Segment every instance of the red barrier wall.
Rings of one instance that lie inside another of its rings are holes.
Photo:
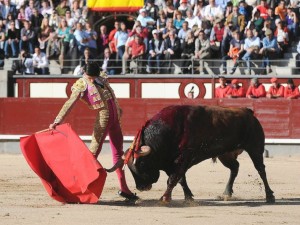
[[[189,104],[218,105],[223,106],[246,107],[253,109],[256,115],[262,124],[267,138],[300,138],[300,100],[274,99],[213,99],[209,100],[199,99],[137,99],[118,99],[123,110],[122,125],[124,135],[133,136],[146,120],[150,118],[163,107],[174,104]],[[46,129],[54,119],[66,99],[52,99],[47,98],[42,99],[26,98],[0,98],[0,134],[29,134],[41,130]],[[65,122],[71,123],[73,128],[81,135],[91,135],[93,124],[95,116],[95,111],[90,110],[80,101],[67,118]]]

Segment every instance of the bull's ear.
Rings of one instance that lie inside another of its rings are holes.
[[[145,156],[149,154],[150,154],[151,150],[152,149],[148,146],[141,146],[140,150],[137,152],[135,153],[140,157]]]

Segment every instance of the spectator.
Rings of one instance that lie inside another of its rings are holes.
[[[179,12],[176,12],[175,17],[173,24],[177,31],[178,32],[182,27],[185,20],[182,18],[182,16],[181,12],[177,11]]]
[[[78,0],[74,0],[70,6],[71,6],[70,10],[67,10],[66,12],[67,14],[67,11],[70,11],[72,19],[73,18],[77,17],[76,18],[76,19],[80,18],[82,16],[83,10],[83,6],[80,6],[80,4]]]
[[[284,21],[286,17],[287,13],[286,4],[284,0],[280,0],[279,4],[275,9],[275,15],[278,16],[281,21]]]
[[[85,25],[85,31],[88,41],[87,45],[90,49],[91,53],[95,58],[97,54],[97,42],[96,42],[98,34],[97,33],[94,29],[93,31],[91,24],[88,22],[86,22]]]
[[[225,29],[223,21],[220,19],[219,19],[215,21],[215,24],[212,29],[210,35],[210,40],[211,48],[214,54],[218,56],[221,55],[223,56],[224,53],[222,52],[221,54],[221,46],[223,39],[224,35],[224,31]]]
[[[137,68],[140,73],[143,68],[143,57],[145,53],[146,47],[144,43],[143,44],[143,39],[141,36],[137,35],[136,34],[134,40],[130,41],[126,47],[125,45],[125,53],[123,54],[122,63],[122,75],[126,74],[127,70],[127,67],[128,59],[133,59],[131,60],[138,59],[137,64],[138,62]]]
[[[279,51],[277,42],[276,38],[273,37],[273,35],[272,31],[268,29],[265,33],[266,37],[262,39],[263,45],[264,46],[260,49],[259,54],[261,54],[263,58],[262,66],[263,70],[262,74],[267,74],[271,72],[270,65],[270,59],[274,59],[277,58]]]
[[[129,36],[129,31],[128,31],[125,23],[123,22],[121,22],[121,29],[118,31],[116,33],[114,39],[115,37],[115,41],[117,49],[117,55],[118,59],[122,59],[123,55],[125,51],[125,45]]]
[[[117,51],[115,40],[114,35],[115,37],[115,33],[120,29],[120,23],[117,21],[115,21],[114,24],[114,29],[110,31],[108,38],[110,51],[112,53],[116,53]]]
[[[149,45],[149,55],[148,57],[149,73],[153,73],[160,74],[161,72],[161,61],[163,57],[164,43],[164,42],[159,33],[159,31],[155,29],[155,30],[152,31],[153,38],[150,40]],[[157,65],[155,66],[154,67],[154,62]]]
[[[280,83],[279,84],[277,79],[278,78],[274,77],[270,79],[270,81],[272,85],[267,92],[267,95],[265,95],[269,98],[277,98],[284,97],[284,85],[283,87]]]
[[[156,22],[156,27],[158,31],[162,32],[165,28],[167,23],[167,19],[165,14],[163,10],[160,10],[158,14],[159,16],[159,17]]]
[[[52,30],[56,31],[60,23],[60,19],[59,16],[58,16],[56,11],[54,10],[52,14],[49,19],[49,25],[51,26]]]
[[[116,56],[112,55],[109,49],[110,48],[105,48],[104,51],[104,55],[102,60],[101,67],[102,71],[109,75],[115,75],[118,68],[115,60]]]
[[[266,0],[261,0],[259,5],[256,6],[253,10],[253,14],[256,14],[254,13],[259,12],[260,17],[264,18],[262,19],[267,19],[268,15],[267,11],[269,7],[268,6],[266,2]]]
[[[66,16],[64,17],[67,22],[67,26],[71,28],[72,31],[75,31],[76,27],[76,22],[77,24],[78,20],[76,17],[72,17],[71,15],[71,11],[67,10],[66,12]]]
[[[226,19],[233,11],[233,3],[230,1],[229,0],[226,4],[225,10],[224,11],[224,15]],[[216,4],[218,4],[217,2]]]
[[[166,1],[166,5],[163,9],[165,13],[167,18],[170,19],[174,19],[175,17],[175,12],[176,10],[173,5],[172,0],[168,0]]]
[[[297,61],[295,63],[298,71],[300,72],[300,40],[297,45],[297,53],[295,57],[295,61]]]
[[[189,22],[185,21],[182,26],[183,27],[179,30],[178,34],[178,38],[179,38],[181,43],[183,43],[183,42],[185,39],[187,34],[190,29],[188,25],[188,23]]]
[[[38,34],[38,38],[39,46],[41,50],[41,51],[45,52],[47,48],[48,42],[49,38],[50,40],[50,35],[52,31],[51,27],[49,25],[49,21],[48,17],[44,17],[41,26],[41,30]]]
[[[242,60],[246,61],[247,68],[245,72],[246,75],[250,75],[251,73],[251,65],[250,67],[251,60],[255,59],[259,56],[258,55],[260,48],[260,38],[253,35],[253,31],[249,29],[248,31],[247,29],[247,38],[245,39],[244,50],[246,51],[243,57],[242,56]]]
[[[73,36],[71,33],[71,29],[67,25],[66,19],[62,18],[64,19],[61,19],[59,27],[57,31],[57,37],[60,43],[60,51],[59,55],[61,53],[65,56],[69,50],[70,46],[70,42]],[[54,44],[56,44],[55,42]]]
[[[260,37],[262,34],[262,32],[261,32],[263,28],[264,24],[264,20],[261,16],[260,12],[258,11],[256,11],[253,15],[252,19],[250,19],[252,20],[248,22],[251,24],[251,22],[254,26],[254,30],[255,29],[259,32],[260,36],[259,34]]]
[[[129,37],[127,42],[132,41],[130,40],[134,39],[134,36],[137,35],[141,37],[142,37],[143,40],[146,47],[146,51],[147,50],[148,44],[148,39],[149,33],[147,28],[146,27],[142,27],[140,21],[136,21],[134,26],[133,27],[132,31],[129,33]]]
[[[229,59],[232,59],[234,63],[234,65],[230,72],[230,74],[233,74],[235,71],[239,63],[239,62],[243,55],[244,51],[244,41],[240,39],[240,34],[238,30],[237,30],[233,32],[233,34],[234,38],[231,40],[230,44],[230,48],[228,54],[222,58],[223,68],[222,74],[226,74],[227,72],[227,62],[225,62]]]
[[[221,76],[219,78],[219,83],[220,85],[216,88],[215,89],[215,98],[225,98],[227,95],[230,89],[230,86],[227,85],[225,77]]]
[[[76,41],[77,47],[80,53],[83,54],[85,48],[88,47],[89,36],[83,29],[83,25],[79,22],[77,22],[76,27],[76,31],[75,29],[74,36]]]
[[[8,18],[8,15],[11,14],[15,17],[13,18],[17,18],[17,13],[16,6],[12,4],[11,4],[10,0],[4,0],[3,5],[0,5],[0,7],[2,18],[4,21],[5,23]]]
[[[221,7],[221,8],[224,13],[228,4],[226,3],[230,2],[231,4],[231,0],[215,0],[215,4],[220,7]]]
[[[25,9],[23,5],[19,10],[17,18],[18,19],[20,28],[23,28],[24,25],[23,24],[25,20],[26,22]]]
[[[287,15],[285,19],[287,26],[288,29],[290,33],[291,40],[298,40],[298,35],[299,23],[298,18],[296,14],[293,10],[293,9],[289,7],[287,10]]]
[[[247,23],[250,19],[251,20],[253,8],[251,5],[247,4],[248,3],[244,0],[241,0],[241,2],[240,0],[238,4],[239,8],[239,13],[245,16],[245,20]]]
[[[156,21],[157,21],[157,20],[159,16],[159,11],[160,11],[158,6],[154,4],[154,0],[148,0],[146,1],[146,5],[145,9],[147,13],[147,15],[148,15]]]
[[[6,34],[5,30],[2,25],[1,27],[0,25],[0,50],[2,54],[4,52],[4,48],[6,37],[5,38]]]
[[[98,55],[100,55],[100,58],[103,58],[103,55],[104,49],[108,47],[109,41],[107,30],[107,26],[105,25],[101,25],[100,28],[100,34],[98,35],[97,42]]]
[[[69,6],[67,6],[67,0],[61,0],[61,1],[57,7],[55,9],[57,13],[58,16],[61,17],[65,17],[66,13],[66,11],[70,10]]]
[[[162,36],[164,40],[165,39],[168,38],[170,33],[173,32],[174,28],[175,29],[173,22],[173,19],[168,19],[167,21],[167,25],[165,29],[164,28]],[[175,32],[176,34],[176,31]]]
[[[289,78],[287,81],[287,86],[285,87],[284,94],[284,98],[291,99],[296,99],[300,97],[299,87],[295,86],[293,79]]]
[[[257,78],[252,78],[250,84],[250,85],[246,93],[246,97],[249,98],[255,98],[266,97],[266,93],[264,85],[260,83],[259,82]]]
[[[264,21],[268,21],[270,25],[270,29],[273,30],[277,29],[276,28],[275,21],[276,17],[273,9],[271,8],[270,8],[266,11],[268,12],[268,16],[266,20]]]
[[[35,8],[33,8],[32,13],[32,15],[30,17],[30,22],[31,26],[34,31],[36,35],[40,33],[41,26],[43,19],[44,18],[42,14],[40,14],[38,10]]]
[[[154,19],[147,15],[147,14],[146,10],[142,8],[142,9],[139,10],[139,16],[137,17],[137,21],[140,21],[142,27],[146,27],[150,30],[152,30],[154,26],[156,23]]]
[[[12,21],[10,23],[10,28],[9,28],[7,33],[6,38],[4,49],[6,59],[7,58],[9,58],[9,51],[8,47],[10,47],[12,51],[12,55],[13,57],[17,57],[18,53],[18,48],[20,33],[15,27],[15,23],[16,22]]]
[[[194,60],[199,60],[199,69],[200,75],[203,75],[204,73],[204,64],[203,59],[207,59],[210,58],[211,54],[210,49],[210,43],[205,34],[203,30],[201,30],[198,35],[198,38],[196,38],[195,43],[195,53]]]
[[[33,61],[32,58],[31,58],[29,53],[25,50],[21,50],[20,54],[21,62],[21,70],[20,72],[24,75],[33,75],[34,73]]]
[[[204,0],[198,0],[197,3],[194,8],[193,15],[199,17],[197,18],[201,19],[203,18],[204,10],[205,7]]]
[[[236,7],[235,5],[233,8],[232,14],[231,12],[226,19],[225,25],[228,25],[229,20],[231,22],[234,28],[239,30],[241,34],[243,34],[245,27],[245,17],[246,16],[239,14],[237,5]]]
[[[25,18],[28,22],[29,21],[32,14],[33,14],[34,4],[34,0],[29,0],[28,6],[25,8]]]
[[[40,47],[35,47],[35,53],[34,53],[32,58],[34,70],[34,72],[38,74],[39,75],[48,75],[49,73],[49,64],[48,59],[45,53],[41,52],[42,51],[38,48]]]
[[[229,90],[226,95],[229,98],[238,98],[245,97],[246,93],[245,94],[245,89],[241,86],[239,85],[239,81],[237,79],[233,79],[231,82],[231,86]]]
[[[191,59],[194,58],[195,50],[195,43],[194,32],[191,30],[189,30],[182,44],[181,63],[182,72],[186,74],[187,73],[191,73]]]
[[[80,67],[79,74],[82,75],[83,75],[85,66],[89,63],[92,63],[94,60],[94,58],[92,54],[91,53],[90,49],[87,47],[86,47],[82,56],[81,55],[79,62],[80,60]]]
[[[289,44],[289,39],[288,32],[287,28],[283,25],[282,21],[279,20],[281,19],[277,19],[276,23],[275,21],[277,27],[274,33],[274,37],[276,38],[278,44],[280,55],[281,53],[281,58],[283,58],[284,51],[285,53],[287,49]]]
[[[176,30],[174,29],[170,31],[169,34],[168,38],[166,38],[164,45],[164,52],[163,52],[165,60],[166,60],[167,66],[166,68],[168,73],[172,72],[171,71],[172,66],[172,62],[175,58],[176,59],[180,58],[181,50],[181,45],[180,40],[177,36],[176,38]]]
[[[24,23],[24,28],[21,29],[20,36],[19,48],[20,50],[24,49],[28,49],[30,54],[33,54],[33,48],[35,44],[36,36],[35,32],[31,29],[31,26],[29,22],[27,21],[25,22]]]
[[[23,27],[23,24],[20,25],[20,21],[15,17],[14,18],[13,14],[9,13],[7,17],[6,24],[5,23],[6,27],[6,32],[9,28],[9,25],[11,21],[14,21],[15,23],[16,29],[20,29],[20,27]]]
[[[52,0],[49,1],[51,2],[48,2],[48,0],[42,0],[41,7],[39,10],[40,14],[42,14],[44,17],[49,16],[53,13],[53,5]],[[50,6],[49,4],[50,3]]]
[[[186,13],[187,13],[187,18],[186,16],[185,21],[189,22],[188,23],[188,27],[191,29],[196,25],[200,30],[202,26],[202,22],[199,18],[199,17],[193,15],[193,11],[192,9],[188,9]]]
[[[177,10],[177,11],[181,12],[183,18],[186,19],[187,17],[187,11],[191,9],[191,7],[189,3],[188,4],[188,0],[180,0],[180,4]]]
[[[215,0],[209,0],[209,4],[206,6],[205,6],[204,10],[203,19],[210,21],[211,24],[215,24],[215,21],[218,19],[222,19],[223,17],[223,11],[221,7],[217,5],[216,6]]]

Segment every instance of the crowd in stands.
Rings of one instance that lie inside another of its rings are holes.
[[[133,27],[127,27],[126,21],[115,21],[114,28],[110,31],[105,23],[95,30],[88,19],[88,9],[84,0],[44,0],[40,1],[28,0],[0,0],[0,48],[4,57],[19,57],[23,60],[19,62],[22,66],[27,65],[23,73],[49,74],[49,64],[44,61],[60,56],[62,60],[73,55],[80,57],[80,64],[76,70],[77,75],[82,73],[83,65],[90,60],[98,60],[102,69],[110,75],[119,74],[126,74],[130,72],[130,61],[136,64],[137,73],[172,73],[174,69],[174,61],[181,68],[181,72],[187,74],[192,72],[192,67],[197,66],[196,71],[201,74],[205,74],[204,60],[217,59],[222,60],[221,74],[234,74],[236,69],[244,61],[246,69],[245,74],[251,74],[253,60],[260,59],[261,74],[267,74],[271,72],[271,60],[281,58],[289,46],[296,45],[298,41],[299,25],[299,5],[298,0],[262,0],[258,1],[244,0],[145,0],[145,6],[140,9]],[[227,71],[227,60],[232,60],[234,66]]]

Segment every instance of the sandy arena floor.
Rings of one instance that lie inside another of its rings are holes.
[[[183,201],[183,193],[180,187],[176,187],[173,193],[173,201],[168,205],[162,205],[158,200],[165,190],[167,177],[162,172],[158,183],[154,184],[152,190],[145,192],[136,191],[133,179],[128,169],[126,171],[129,185],[138,195],[143,200],[135,205],[124,202],[116,193],[118,189],[116,176],[114,173],[108,175],[103,193],[98,204],[91,205],[69,204],[62,204],[50,198],[42,185],[40,180],[29,167],[21,154],[14,155],[0,154],[0,224],[6,225],[11,224],[50,225],[87,224],[128,224],[133,225],[162,224],[200,224],[229,225],[258,224],[279,224],[300,225],[300,156],[281,156],[264,159],[269,182],[276,198],[276,203],[271,205],[265,203],[265,194],[263,185],[247,154],[243,153],[239,158],[240,166],[240,173],[236,180],[233,198],[229,201],[219,200],[222,194],[230,172],[219,162],[214,164],[209,160],[195,166],[187,173],[187,181],[195,197],[195,204],[188,204]],[[111,157],[109,153],[105,153],[98,158],[104,167],[111,167]]]

